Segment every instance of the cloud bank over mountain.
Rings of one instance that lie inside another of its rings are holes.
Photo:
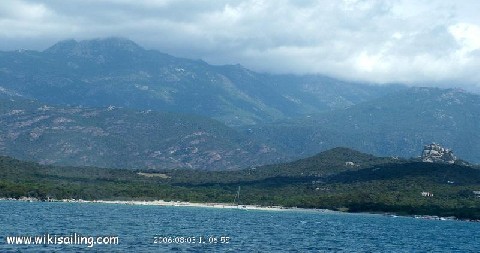
[[[286,0],[272,1],[250,0],[237,1],[161,0],[114,1],[110,0],[33,1],[25,0],[18,1],[4,0],[0,5],[0,50],[12,50],[21,48],[42,50],[59,40],[68,38],[83,39],[114,36],[130,38],[146,48],[155,49],[178,56],[201,59],[214,64],[241,64],[254,70],[277,73],[316,73],[349,80],[378,83],[400,82],[415,85],[465,88],[469,90],[480,90],[480,18],[474,11],[480,9],[480,2],[472,0],[458,2],[401,0],[395,1],[362,1],[358,0],[330,1]]]

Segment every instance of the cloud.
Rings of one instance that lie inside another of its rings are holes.
[[[475,10],[480,9],[480,2],[473,0],[452,2],[417,0],[370,0],[327,0],[323,1],[297,0],[245,0],[241,1],[231,0],[216,1],[202,0],[80,0],[22,1],[5,0],[0,3],[0,50],[10,50],[20,47],[36,49],[43,49],[59,40],[68,38],[87,39],[99,37],[118,36],[129,38],[145,47],[188,58],[200,58],[214,64],[241,64],[254,70],[278,73],[317,73],[349,80],[378,83],[400,82],[414,85],[459,86],[474,90],[480,88],[480,19]]]

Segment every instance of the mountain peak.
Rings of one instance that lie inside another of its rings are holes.
[[[105,53],[134,52],[143,51],[144,49],[134,42],[130,40],[124,38],[110,37],[111,38],[106,38],[87,40],[77,41],[73,39],[61,41],[52,46],[43,52],[54,54],[64,54],[83,57],[89,57],[94,56]]]

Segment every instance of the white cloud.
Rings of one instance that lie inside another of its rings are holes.
[[[466,56],[470,53],[476,50],[480,49],[480,28],[478,25],[466,23],[457,23],[457,24],[449,26],[449,31],[453,36],[456,40],[460,47],[460,53],[462,56]]]
[[[5,0],[0,3],[0,50],[13,49],[19,46],[28,48],[41,49],[58,40],[68,38],[85,39],[97,37],[120,36],[129,38],[148,48],[152,48],[183,57],[200,58],[215,64],[239,63],[255,70],[282,73],[317,73],[346,79],[380,83],[403,82],[416,85],[461,86],[473,89],[480,89],[480,19],[475,10],[480,9],[480,2],[473,0],[452,2],[417,0],[346,0],[342,1],[332,0],[319,1],[309,0],[225,0],[221,1],[195,0],[120,0],[53,0],[49,1]]]

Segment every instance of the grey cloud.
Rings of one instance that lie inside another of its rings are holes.
[[[9,50],[20,47],[35,49],[42,49],[60,40],[68,38],[83,39],[114,36],[130,38],[146,48],[157,49],[174,55],[191,58],[201,58],[213,64],[241,64],[254,70],[281,73],[318,73],[345,79],[379,83],[402,82],[418,85],[461,86],[472,89],[479,88],[480,75],[477,70],[480,63],[478,55],[480,47],[480,20],[468,6],[479,6],[475,0],[458,2],[399,0],[380,1],[348,0],[341,1],[287,0],[269,1],[265,0],[221,1],[195,0],[101,0],[39,1],[27,0],[19,1],[7,0],[0,3],[0,49]]]

